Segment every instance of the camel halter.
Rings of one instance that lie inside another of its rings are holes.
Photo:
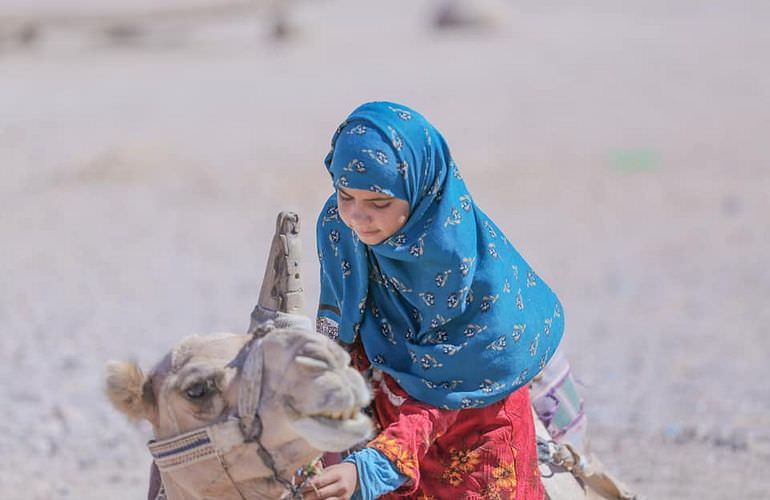
[[[238,480],[248,479],[240,474],[240,470],[248,470],[252,478],[259,469],[267,470],[272,479],[286,490],[286,494],[281,498],[302,499],[300,491],[310,476],[303,473],[304,480],[298,483],[282,476],[278,470],[274,458],[261,441],[263,427],[259,412],[261,402],[264,358],[261,347],[262,342],[267,335],[276,328],[290,327],[310,329],[310,320],[306,317],[272,311],[257,306],[252,314],[252,324],[248,332],[254,337],[243,349],[248,349],[240,374],[240,383],[236,416],[230,416],[227,420],[168,438],[148,443],[148,447],[163,478],[166,491],[177,489],[194,496],[214,487],[226,489],[233,493],[226,498],[248,498],[237,486]]]

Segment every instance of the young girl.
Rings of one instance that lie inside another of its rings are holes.
[[[321,271],[321,291],[317,329],[348,346],[354,365],[370,377],[374,391],[372,413],[381,431],[364,449],[350,454],[342,464],[330,466],[312,482],[307,498],[370,498],[398,496],[443,499],[476,498],[540,499],[544,495],[538,473],[534,430],[527,383],[542,370],[557,348],[563,332],[563,312],[556,296],[525,262],[499,228],[480,210],[470,195],[440,133],[418,113],[402,105],[383,101],[361,105],[342,123],[332,138],[332,150],[324,160],[336,190],[322,209],[316,228]]]

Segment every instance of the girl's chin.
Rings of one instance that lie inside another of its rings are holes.
[[[368,245],[375,245],[380,243],[386,239],[382,237],[382,231],[376,231],[371,233],[356,233],[360,241]]]

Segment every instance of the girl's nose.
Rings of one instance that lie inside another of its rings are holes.
[[[351,222],[358,224],[359,223],[365,223],[369,221],[369,216],[367,212],[363,209],[359,207],[354,207],[350,212],[350,217]]]

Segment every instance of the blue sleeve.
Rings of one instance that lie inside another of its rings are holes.
[[[357,469],[358,477],[358,488],[350,500],[373,500],[400,487],[408,478],[400,473],[386,457],[377,450],[370,448],[365,448],[346,457],[344,461],[354,463]]]

